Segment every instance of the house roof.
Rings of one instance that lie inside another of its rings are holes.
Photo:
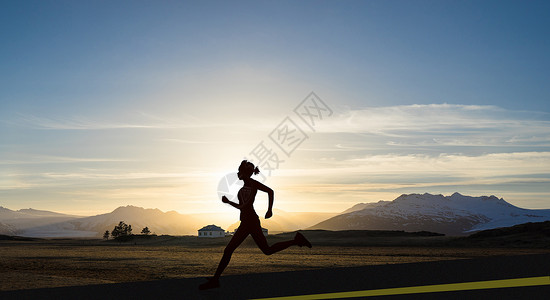
[[[215,225],[207,225],[197,231],[226,231],[220,227],[219,227]]]

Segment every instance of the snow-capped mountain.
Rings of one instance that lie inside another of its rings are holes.
[[[343,212],[342,213],[342,214],[349,213],[366,209],[384,205],[392,201],[387,201],[381,200],[377,202],[367,203],[360,203],[355,205],[348,209]]]
[[[311,227],[311,229],[344,230],[356,229],[371,230],[383,230],[430,231],[444,233],[448,235],[464,235],[475,231],[515,225],[530,222],[539,222],[550,220],[550,209],[538,210],[520,208],[494,196],[486,196],[476,197],[466,196],[456,193],[450,196],[427,194],[404,194],[392,201],[382,201],[366,206],[362,209],[344,213],[329,219]]]

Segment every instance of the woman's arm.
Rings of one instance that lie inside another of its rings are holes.
[[[265,216],[266,219],[270,218],[273,215],[272,210],[274,199],[274,191],[270,188],[263,184],[259,182],[255,181],[256,187],[257,189],[267,193],[268,195],[268,209]]]
[[[236,203],[231,201],[224,195],[223,197],[222,195],[222,202],[225,203],[229,204],[234,207],[238,209],[242,208],[240,207],[242,206]]]

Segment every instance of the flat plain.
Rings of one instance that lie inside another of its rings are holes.
[[[213,274],[229,238],[202,239],[190,236],[186,237],[160,236],[159,237],[141,238],[122,243],[114,241],[75,239],[7,240],[0,241],[0,291],[84,285],[107,283],[134,282],[184,278],[207,277]],[[388,236],[370,237],[369,242],[353,243],[353,239],[338,239],[310,231],[312,237],[313,249],[294,247],[267,257],[256,247],[251,239],[246,240],[236,251],[224,275],[264,273],[375,265],[394,264],[516,255],[550,253],[550,248],[479,247],[465,246],[453,246],[446,237],[402,237]],[[267,237],[270,244],[286,239],[292,235],[285,234]],[[365,241],[360,237],[357,241]]]

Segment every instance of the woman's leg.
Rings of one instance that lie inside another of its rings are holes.
[[[248,228],[241,223],[241,224],[226,247],[224,253],[213,278],[215,280],[219,279],[222,273],[229,263],[231,258],[232,254],[239,245],[245,240],[249,233]]]
[[[226,247],[223,255],[220,261],[217,269],[213,277],[209,279],[206,283],[199,285],[199,290],[204,290],[219,287],[219,278],[224,270],[227,266],[235,249],[245,240],[249,233],[248,228],[241,223],[241,224]]]
[[[276,243],[271,246],[268,245],[266,238],[263,234],[260,223],[258,220],[257,226],[252,227],[250,233],[258,246],[264,254],[269,255],[283,250],[293,245],[298,245],[297,240],[292,240],[281,242]]]

